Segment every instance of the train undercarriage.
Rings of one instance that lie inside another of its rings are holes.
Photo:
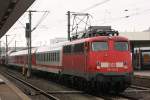
[[[61,83],[67,84],[65,85],[69,86],[67,85],[74,87],[78,87],[76,88],[81,89],[88,92],[101,93],[120,93],[122,92],[131,85],[132,77],[132,73],[126,73],[122,75],[104,75],[100,74],[88,81],[84,78],[75,76],[67,75],[62,75],[60,76],[61,78],[60,77]]]

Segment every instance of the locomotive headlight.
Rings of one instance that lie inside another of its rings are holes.
[[[101,67],[104,68],[109,67],[109,63],[107,62],[101,62]]]
[[[124,63],[122,62],[117,62],[116,65],[116,67],[124,67]]]

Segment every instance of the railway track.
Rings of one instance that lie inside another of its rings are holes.
[[[62,98],[61,99],[53,95],[64,95],[73,94],[90,95],[82,91],[50,91],[52,90],[48,91],[46,89],[46,91],[39,88],[30,83],[23,79],[19,78],[18,77],[17,79],[18,75],[14,75],[16,74],[12,71],[8,71],[8,69],[6,73],[6,71],[2,73],[1,71],[1,73],[6,76],[10,77],[28,86],[28,87],[33,89],[34,91],[33,90],[33,95],[37,95],[41,94],[50,99],[51,100],[67,100]],[[138,93],[136,92],[147,92],[148,90],[148,93],[150,89],[144,87],[134,86],[129,87],[132,89],[125,91],[125,93],[116,95],[112,94],[100,95],[96,96],[98,95],[95,95],[96,97],[97,98],[101,100],[101,99],[108,100],[140,100],[140,98],[139,97],[135,97],[132,95],[127,95],[134,92]]]
[[[103,95],[98,96],[102,98],[105,100],[140,100],[140,98],[138,97],[134,97],[132,94],[132,96],[124,94],[116,94],[118,95],[114,94],[105,94],[107,95],[103,94]]]
[[[54,96],[39,88],[33,85],[28,82],[16,77],[13,75],[6,72],[4,73],[0,72],[5,76],[8,76],[18,81],[31,88],[35,90],[36,92],[41,94],[45,96],[51,100],[60,100],[60,99]]]

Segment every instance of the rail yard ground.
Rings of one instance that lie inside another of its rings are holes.
[[[150,98],[150,85],[149,83],[148,85],[150,79],[144,78],[140,79],[141,77],[134,76],[133,85],[125,91],[125,92],[118,95],[112,94],[103,94],[87,93],[81,90],[64,85],[60,84],[57,82],[52,80],[48,77],[43,77],[46,75],[40,75],[39,72],[34,72],[31,78],[29,78],[29,79],[23,76],[20,70],[12,69],[9,68],[11,67],[1,66],[0,65],[0,70],[2,75],[3,75],[14,84],[19,88],[27,95],[33,100],[49,100],[49,98],[38,91],[33,89],[34,88],[29,88],[29,87],[13,79],[10,76],[2,74],[4,73],[8,73],[14,76],[31,84],[34,86],[39,88],[49,94],[53,96],[55,99],[52,100],[149,100]],[[140,82],[144,82],[141,84],[148,84],[140,87],[139,86]]]

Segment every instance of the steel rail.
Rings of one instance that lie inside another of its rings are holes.
[[[150,92],[150,88],[140,86],[136,85],[131,85],[130,88],[138,89],[143,90],[149,90]]]
[[[7,73],[2,73],[5,74],[6,74],[15,79],[19,81],[20,82],[21,82],[26,85],[35,90],[38,91],[45,96],[52,100],[60,100],[60,99],[52,95],[37,87],[36,87],[29,83],[25,81],[14,76],[6,72]]]
[[[3,73],[10,76],[13,78],[14,78],[19,81],[27,85],[37,91],[37,93],[43,94],[44,95],[52,100],[61,100],[59,99],[56,97],[55,97],[52,95],[50,94],[77,94],[75,93],[79,94],[77,93],[81,94],[85,94],[84,93],[83,91],[44,91],[36,87],[35,87],[29,83],[21,79],[17,78],[16,77],[12,75],[7,72]],[[120,94],[116,95],[115,96],[113,95],[101,95],[97,97],[104,98],[104,100],[115,100],[115,98],[123,98],[131,100],[140,100],[138,99],[140,98],[136,97],[129,96],[125,94]],[[146,90],[148,89],[144,87],[140,87],[133,85],[132,84],[130,88],[138,89],[142,90]]]

